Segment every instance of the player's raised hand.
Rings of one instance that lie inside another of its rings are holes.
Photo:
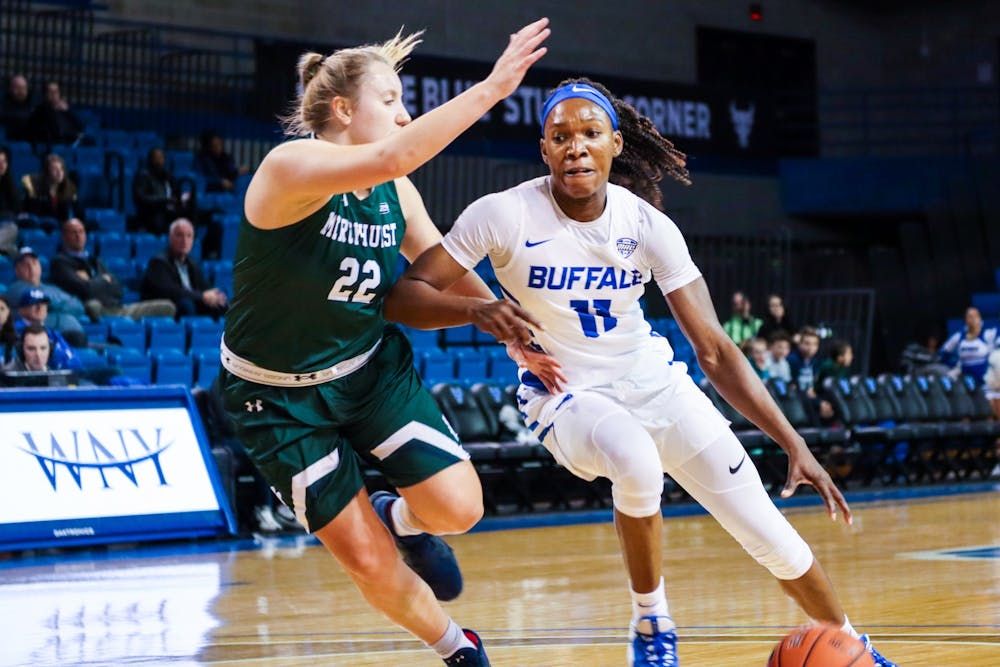
[[[547,27],[549,21],[546,17],[525,26],[510,36],[509,45],[496,61],[492,71],[484,81],[495,86],[501,99],[506,97],[515,91],[530,66],[539,60],[548,50],[540,44],[552,33]]]

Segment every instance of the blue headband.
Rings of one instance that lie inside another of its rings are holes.
[[[556,105],[567,99],[574,98],[580,98],[588,100],[596,104],[604,110],[610,118],[614,131],[619,129],[618,117],[610,100],[594,87],[584,83],[571,83],[558,88],[547,98],[542,107],[540,115],[540,123],[543,134],[546,119]]]

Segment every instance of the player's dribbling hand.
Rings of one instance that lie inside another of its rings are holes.
[[[531,332],[529,327],[534,327],[540,330],[544,330],[544,326],[529,313],[519,306],[505,299],[485,300],[473,308],[471,314],[471,322],[481,330],[493,336],[501,343],[515,342],[527,345],[531,340]]]
[[[550,394],[561,393],[563,385],[567,380],[562,372],[560,364],[552,357],[544,352],[540,352],[520,343],[507,342],[506,346],[507,354],[521,367],[525,368],[536,376],[542,383]]]
[[[547,27],[549,21],[546,17],[524,27],[516,33],[512,34],[507,48],[499,57],[486,81],[497,87],[501,99],[507,97],[515,91],[529,67],[546,54],[547,48],[538,46],[552,33]]]
[[[853,519],[849,505],[826,471],[807,448],[802,447],[800,455],[792,451],[789,456],[787,481],[780,494],[782,498],[791,497],[800,484],[807,484],[813,486],[822,498],[832,521],[836,519],[838,507],[843,514],[845,522],[850,525]]]

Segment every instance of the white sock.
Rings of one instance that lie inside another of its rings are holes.
[[[454,620],[449,619],[449,625],[443,636],[434,643],[428,646],[433,650],[442,658],[447,658],[463,648],[475,648],[474,644],[467,638],[460,626],[456,624]]]
[[[633,616],[632,623],[642,632],[648,633],[652,625],[647,621],[642,624],[646,628],[640,628],[639,619],[646,616],[669,617],[669,607],[665,596],[663,579],[662,576],[656,589],[648,593],[640,593],[630,590],[632,600]],[[660,630],[672,629],[674,625],[671,620],[670,627],[660,627]]]
[[[853,627],[845,613],[844,622],[841,628],[842,631],[847,633],[856,638],[860,636]]]
[[[401,537],[423,534],[425,531],[414,526],[413,520],[413,516],[404,497],[399,497],[391,503],[390,512],[395,533]]]

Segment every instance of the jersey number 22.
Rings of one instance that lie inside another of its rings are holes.
[[[328,295],[328,300],[348,302],[370,303],[381,281],[381,271],[378,262],[372,259],[365,260],[362,266],[358,259],[353,257],[345,257],[340,264],[340,270],[345,272],[334,284]],[[359,283],[360,277],[364,278]]]

